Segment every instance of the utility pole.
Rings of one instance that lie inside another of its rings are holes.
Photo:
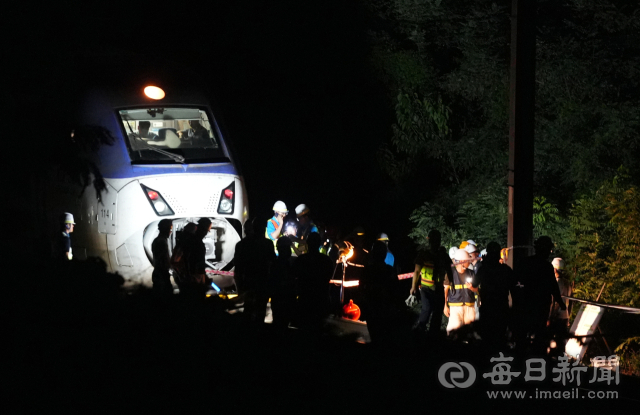
[[[508,211],[508,247],[529,246],[533,243],[533,185],[535,86],[535,32],[536,0],[512,0],[511,31],[510,97],[509,150],[509,169],[508,184],[509,188]],[[530,254],[529,249],[515,248],[509,254],[508,264],[512,267],[522,258]]]

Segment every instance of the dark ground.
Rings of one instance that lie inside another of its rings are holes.
[[[531,413],[572,409],[595,413],[600,410],[617,411],[637,404],[638,380],[623,377],[620,385],[607,388],[619,391],[619,399],[591,400],[547,400],[527,398],[526,403],[516,399],[488,399],[487,390],[526,390],[533,395],[536,390],[571,390],[549,381],[539,384],[516,381],[508,386],[493,385],[481,375],[492,370],[479,342],[467,344],[446,341],[406,340],[389,349],[356,343],[353,337],[326,334],[318,338],[300,330],[274,331],[272,326],[248,327],[241,319],[241,315],[224,313],[225,301],[213,296],[200,306],[183,302],[177,295],[167,304],[160,306],[148,290],[124,294],[117,289],[121,279],[101,270],[100,265],[76,263],[72,266],[39,275],[28,282],[12,280],[2,291],[5,350],[2,373],[5,380],[3,406],[12,410],[8,413],[135,413],[195,411],[226,413],[236,412],[331,413],[392,412],[397,413],[428,412],[447,413],[461,406],[472,412],[502,411]],[[475,385],[468,389],[445,389],[438,381],[438,368],[446,361],[471,362],[478,371]],[[514,363],[513,371],[525,369],[522,362]]]

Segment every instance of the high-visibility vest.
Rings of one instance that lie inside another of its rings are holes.
[[[449,306],[473,306],[475,303],[475,294],[470,290],[466,288],[465,281],[462,280],[459,274],[456,269],[452,269],[453,273],[452,289],[449,294],[448,299]],[[474,277],[473,271],[467,270],[464,275],[468,277]]]
[[[431,289],[435,289],[435,284],[433,279],[434,277],[434,264],[430,261],[426,261],[420,272],[421,286],[427,288]]]

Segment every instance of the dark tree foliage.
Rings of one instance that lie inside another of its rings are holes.
[[[481,0],[369,0],[372,26],[371,36],[375,45],[372,61],[395,103],[396,119],[389,142],[379,150],[379,162],[401,191],[412,193],[414,206],[424,203],[410,217],[415,226],[412,235],[420,245],[431,227],[439,228],[450,245],[457,245],[461,240],[472,238],[484,245],[492,239],[506,245],[506,177],[508,154],[508,117],[511,1]],[[638,106],[640,70],[640,5],[636,2],[613,0],[539,0],[537,16],[535,170],[534,235],[548,234],[557,242],[556,252],[562,255],[575,251],[575,245],[587,243],[577,228],[576,213],[585,201],[581,197],[609,184],[621,165],[629,172],[630,185],[637,185],[640,169],[640,110]],[[607,206],[595,204],[593,213],[607,223],[611,217]],[[617,278],[629,278],[633,271],[618,271]],[[636,301],[621,294],[615,300],[627,303]],[[612,272],[612,264],[597,272]],[[605,242],[614,247],[616,239]]]

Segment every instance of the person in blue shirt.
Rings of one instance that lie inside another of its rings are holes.
[[[269,239],[273,242],[274,246],[274,250],[277,256],[277,250],[276,246],[278,238],[280,238],[281,234],[284,224],[285,218],[288,213],[285,203],[281,201],[277,201],[273,206],[274,216],[267,221],[265,232],[265,238]]]
[[[384,242],[387,247],[387,253],[385,259],[385,263],[390,266],[395,268],[394,263],[395,265],[395,260],[394,256],[388,247],[389,241],[388,235],[385,233],[380,233],[378,237],[378,240]]]

